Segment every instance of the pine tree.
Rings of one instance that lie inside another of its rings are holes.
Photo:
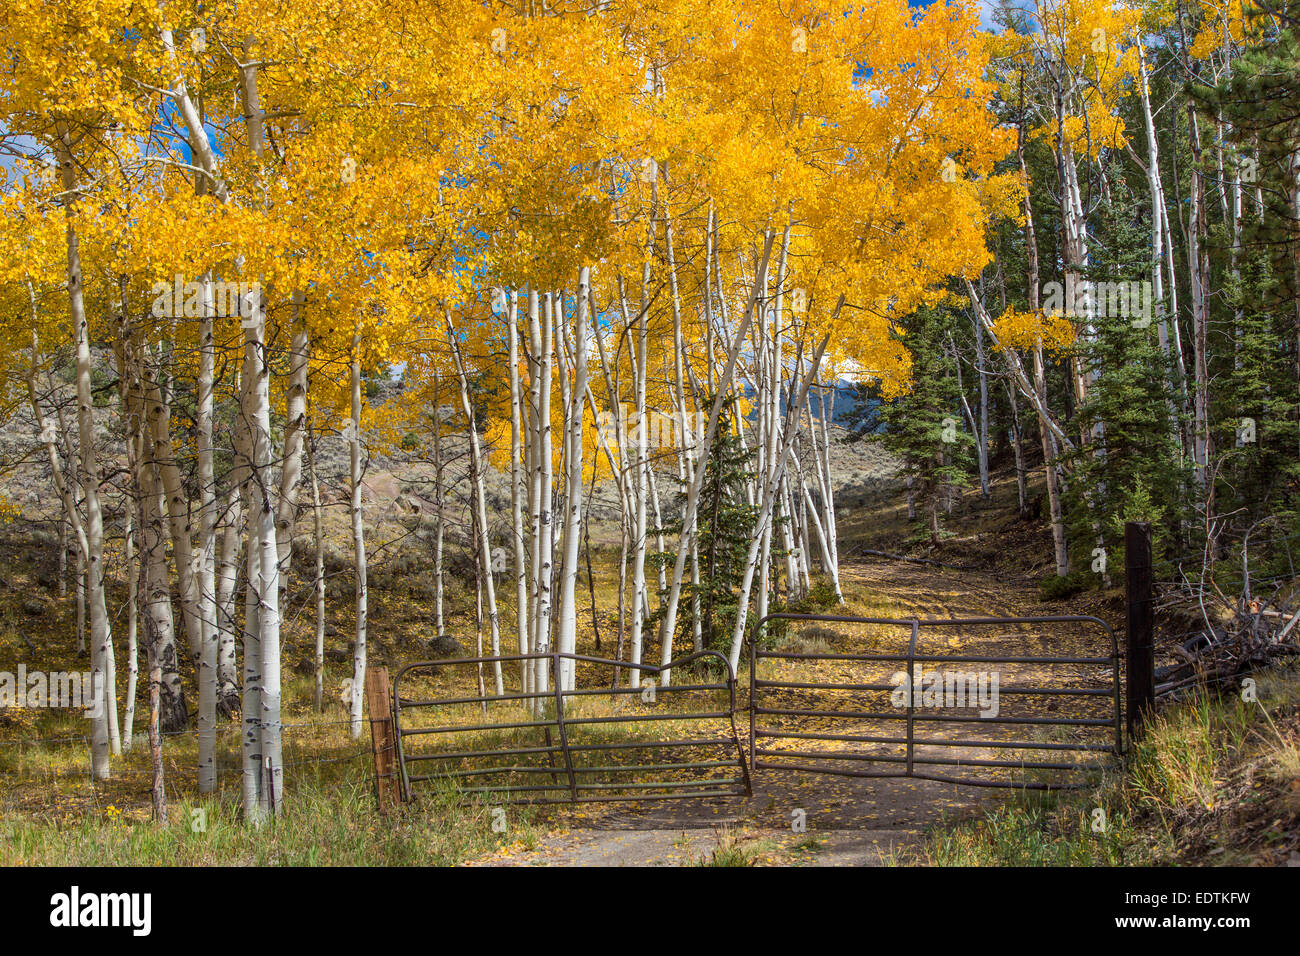
[[[974,438],[964,429],[955,355],[949,346],[960,319],[946,308],[923,308],[901,319],[894,334],[906,344],[912,356],[912,391],[885,401],[875,383],[860,384],[857,407],[850,414],[850,426],[856,436],[879,442],[904,462],[904,474],[911,479],[921,505],[915,536],[936,546],[944,536],[942,512],[946,511],[951,494],[970,483]]]
[[[1066,498],[1069,540],[1076,542],[1074,568],[1091,568],[1093,548],[1102,546],[1112,552],[1122,541],[1124,521],[1134,519],[1138,499],[1157,501],[1157,513],[1142,515],[1166,534],[1178,528],[1184,518],[1188,475],[1181,464],[1169,370],[1158,343],[1150,298],[1141,291],[1149,273],[1146,230],[1133,195],[1120,169],[1112,169],[1111,199],[1098,219],[1093,270],[1088,275],[1092,315],[1086,319],[1094,332],[1075,347],[1088,383],[1085,401],[1077,409],[1077,425],[1091,440],[1071,455],[1072,477]]]
[[[712,453],[705,463],[705,476],[701,491],[697,521],[698,544],[701,566],[700,584],[684,584],[677,631],[683,640],[689,640],[694,628],[694,607],[699,606],[703,647],[727,654],[738,610],[738,596],[750,539],[754,532],[758,509],[746,502],[745,486],[754,476],[749,469],[751,462],[734,428],[735,402],[734,396],[724,404]]]

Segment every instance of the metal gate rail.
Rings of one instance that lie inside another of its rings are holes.
[[[954,776],[917,767],[997,768],[1069,773],[1102,769],[1104,762],[976,758],[929,752],[934,748],[1070,752],[1119,755],[1123,747],[1118,642],[1109,625],[1092,616],[980,617],[946,619],[882,618],[784,613],[769,614],[757,623],[751,640],[750,765],[753,770],[785,770],[856,777],[908,777],[963,785],[1037,790],[1064,789],[1085,785],[1054,780],[1012,780],[970,775]],[[1110,687],[1009,685],[997,688],[997,694],[1025,698],[1113,698],[1109,716],[1093,716],[1097,708],[1070,716],[1051,717],[1039,715],[1005,717],[917,711],[915,689],[908,680],[905,707],[889,711],[770,706],[770,699],[782,692],[847,691],[857,694],[896,692],[897,683],[809,681],[758,678],[759,662],[768,660],[906,665],[905,675],[917,675],[917,664],[986,664],[1052,667],[1097,668],[1101,678],[1108,668]],[[923,630],[1004,625],[1072,624],[1100,628],[1106,639],[1107,656],[1015,656],[984,654],[917,653]],[[911,630],[904,653],[797,653],[762,648],[763,627],[776,620],[894,626]],[[967,725],[975,723],[1011,727],[1113,728],[1113,742],[1011,738],[966,737],[959,729],[952,737],[916,736],[917,725]],[[788,729],[759,721],[762,716],[848,724],[842,730],[851,731],[879,721],[904,723],[904,736],[880,731],[862,733]],[[762,740],[790,740],[880,745],[905,748],[903,754],[865,750],[784,750],[761,745]],[[884,765],[884,769],[850,769],[875,763]],[[812,764],[789,760],[833,762]]]
[[[394,679],[393,709],[403,796],[409,800],[412,784],[442,781],[455,784],[462,795],[485,795],[507,802],[570,803],[740,796],[751,793],[749,771],[735,723],[735,679],[724,655],[704,650],[657,667],[583,655],[552,652],[420,661],[403,666]],[[446,668],[524,664],[546,660],[550,689],[427,699],[403,697],[403,684]],[[559,678],[567,664],[576,672],[579,663],[637,671],[652,677],[706,659],[720,661],[726,679],[702,683],[655,685],[648,698],[644,687],[578,687],[561,690]],[[576,712],[578,699],[635,695],[643,702],[725,692],[725,699],[716,706],[687,712],[642,710],[594,715]],[[720,737],[701,734],[671,736],[663,740],[610,740],[622,728],[655,721],[693,722],[722,721],[729,733]],[[418,725],[414,712],[452,713],[452,723]],[[455,723],[454,708],[476,708],[485,718],[481,722]],[[501,721],[486,719],[490,708],[510,708]],[[686,748],[715,752],[710,759],[692,759]],[[411,747],[417,741],[434,741],[434,749]],[[430,772],[414,773],[414,765],[430,765]],[[453,740],[450,749],[437,749],[437,742]],[[456,744],[457,735],[472,737],[469,744]],[[617,760],[627,753],[630,763]]]

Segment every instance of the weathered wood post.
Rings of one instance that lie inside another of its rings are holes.
[[[396,757],[396,731],[392,715],[392,696],[387,667],[370,667],[366,673],[365,694],[372,734],[372,743],[377,789],[378,807],[381,814],[385,814],[398,803],[401,797],[401,788],[397,780]]]
[[[1155,699],[1154,668],[1154,614],[1151,527],[1147,522],[1127,522],[1125,526],[1127,629],[1126,655],[1127,669],[1126,692],[1126,712],[1128,737],[1131,745]]]

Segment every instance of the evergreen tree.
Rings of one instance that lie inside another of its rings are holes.
[[[1092,549],[1099,546],[1113,552],[1121,545],[1125,520],[1151,520],[1164,534],[1176,530],[1183,520],[1187,475],[1180,458],[1170,370],[1158,343],[1149,290],[1149,254],[1144,245],[1148,228],[1121,170],[1112,169],[1111,194],[1095,238],[1094,268],[1088,276],[1092,315],[1075,318],[1092,329],[1076,346],[1087,383],[1086,398],[1077,411],[1078,426],[1091,440],[1072,455],[1072,476],[1067,495],[1068,539],[1076,543],[1073,567],[1090,568]]]
[[[699,608],[703,647],[727,654],[738,611],[739,593],[750,539],[754,532],[758,509],[746,502],[745,485],[753,476],[748,469],[750,460],[734,428],[735,403],[733,398],[724,404],[719,419],[717,437],[705,465],[705,479],[701,490],[697,519],[698,547],[701,573],[699,586],[684,582],[677,631],[680,638],[689,641],[694,629],[695,607]],[[668,530],[675,534],[681,530],[680,523]]]
[[[850,416],[850,426],[855,436],[878,442],[904,462],[904,474],[912,480],[919,505],[916,537],[937,545],[944,535],[941,513],[947,512],[951,494],[970,483],[974,439],[964,427],[955,355],[950,345],[961,320],[948,309],[927,307],[901,319],[894,333],[906,342],[913,360],[913,387],[909,393],[885,400],[872,382],[859,385],[859,402]]]

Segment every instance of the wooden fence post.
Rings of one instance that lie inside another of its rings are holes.
[[[1125,526],[1125,543],[1127,630],[1126,653],[1127,668],[1126,691],[1126,712],[1128,736],[1131,744],[1155,700],[1154,667],[1154,613],[1151,526],[1145,522],[1127,522]]]
[[[372,733],[372,748],[374,760],[379,812],[384,815],[401,800],[401,791],[396,764],[396,734],[392,714],[392,696],[387,668],[381,666],[367,668],[365,692]]]

